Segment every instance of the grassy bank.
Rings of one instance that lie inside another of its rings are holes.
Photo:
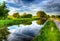
[[[34,41],[60,41],[59,36],[59,32],[57,26],[55,24],[52,20],[48,21],[47,21],[43,28],[40,30],[40,34],[36,36],[33,40]]]
[[[0,20],[0,28],[5,26],[16,25],[24,23],[27,23],[27,25],[29,21],[30,22],[34,20],[38,20],[35,18],[20,18],[22,19],[18,19],[12,20],[12,19]]]

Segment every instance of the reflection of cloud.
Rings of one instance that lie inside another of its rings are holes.
[[[56,12],[56,13],[60,12],[60,0],[6,0],[7,6],[8,7],[12,10],[13,9],[9,7],[18,8],[14,10],[16,10],[21,12],[33,12],[34,14],[35,11],[42,10],[47,12],[48,13],[52,13]],[[19,10],[17,10],[17,9],[18,9]]]
[[[9,37],[8,36],[8,41],[26,41],[29,39],[30,41],[37,33],[38,35],[39,31],[43,25],[38,25],[37,26],[36,21],[33,21],[31,25],[22,25],[22,23],[19,27],[15,26],[7,27],[11,30],[9,30],[11,33]],[[15,27],[15,28],[14,29],[14,27]],[[13,32],[12,33],[12,31],[13,31]],[[24,40],[24,39],[25,39],[26,40]]]

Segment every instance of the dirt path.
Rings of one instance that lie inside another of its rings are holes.
[[[60,32],[60,21],[56,20],[54,20],[54,21],[57,26]]]

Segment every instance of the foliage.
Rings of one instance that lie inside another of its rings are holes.
[[[44,24],[46,20],[45,20],[39,19],[41,20],[37,20],[36,22],[39,26],[40,25]]]
[[[5,27],[1,28],[0,29],[0,41],[4,40],[3,39],[7,41],[7,36],[9,33],[7,28]]]
[[[55,15],[50,16],[53,18],[55,18]]]
[[[46,17],[47,19],[47,16],[45,12],[43,11],[39,11],[36,13],[38,18],[45,18]]]
[[[20,16],[18,12],[16,13],[15,14],[14,12],[13,17],[17,18],[21,17]]]
[[[32,15],[31,14],[27,14],[28,19],[29,18],[32,18]]]
[[[56,15],[57,18],[60,18],[60,15]]]
[[[0,3],[0,20],[1,18],[5,19],[7,16],[9,11],[6,6],[5,2],[4,1],[1,5]]]
[[[50,15],[47,15],[48,18],[50,18]]]
[[[24,13],[22,17],[23,18],[32,18],[32,16],[33,15],[29,14]]]

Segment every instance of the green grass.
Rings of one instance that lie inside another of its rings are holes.
[[[11,20],[8,19],[4,20],[0,20],[0,28],[3,27],[13,25],[23,24],[21,23],[25,24],[23,23],[30,24],[28,22],[32,23],[31,22],[31,21],[36,20],[38,19],[35,18],[22,18],[18,19],[14,19],[16,20],[9,19]]]
[[[13,22],[13,20],[0,20],[0,28],[5,26]]]
[[[36,36],[33,40],[34,41],[60,41],[59,36],[59,31],[57,27],[53,21],[51,20],[49,21],[47,21],[43,28],[40,30],[40,34]]]

